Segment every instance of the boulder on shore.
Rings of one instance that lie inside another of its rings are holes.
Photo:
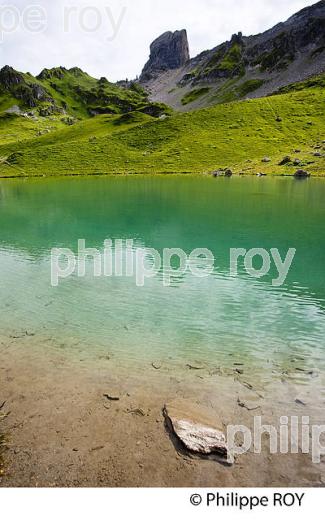
[[[302,169],[300,169],[296,171],[294,175],[297,178],[306,178],[310,177],[310,173]]]
[[[217,170],[216,170],[211,173],[213,177],[231,177],[233,176],[233,172],[231,169],[227,168],[222,168]]]
[[[200,406],[195,405],[183,399],[179,399],[169,404],[166,404],[163,411],[168,427],[178,438],[182,443],[190,452],[203,455],[209,455],[214,454],[226,458],[228,454],[228,451],[224,429],[220,420],[215,416],[214,411]]]

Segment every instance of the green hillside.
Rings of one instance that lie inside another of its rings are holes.
[[[69,126],[57,118],[52,119],[39,117],[37,121],[14,114],[2,114],[0,118],[0,176],[105,174],[116,173],[204,173],[223,168],[231,168],[234,173],[293,175],[298,168],[304,168],[313,175],[325,175],[324,145],[325,131],[325,94],[322,82],[315,82],[302,88],[290,88],[289,92],[264,98],[223,104],[189,113],[171,115],[158,119],[137,110],[123,114],[105,114],[83,120]],[[68,103],[73,109],[75,100],[64,93],[62,99],[68,99]],[[278,164],[286,155],[292,159],[282,166]],[[81,118],[81,104],[75,107]],[[43,85],[53,79],[43,79]]]
[[[165,106],[158,103],[151,103],[148,99],[148,94],[139,85],[131,83],[127,89],[110,82],[105,78],[95,79],[76,67],[68,70],[63,67],[43,70],[38,77],[34,77],[28,73],[21,73],[6,65],[0,71],[0,112],[8,111],[16,113],[20,112],[36,120],[40,117],[51,117],[67,124],[73,124],[76,120],[91,117],[100,114],[120,114],[136,110],[156,117],[169,110]]]

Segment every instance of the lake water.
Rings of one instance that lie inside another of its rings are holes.
[[[216,179],[191,176],[134,176],[0,181],[0,329],[2,337],[18,337],[26,332],[34,338],[50,338],[68,353],[77,347],[86,355],[105,351],[129,365],[169,360],[179,365],[201,363],[228,367],[235,361],[248,365],[263,382],[279,376],[294,366],[296,379],[304,385],[315,370],[321,372],[325,365],[325,182],[321,180],[296,181],[292,179],[246,178]],[[188,254],[196,248],[208,248],[215,256],[214,272],[207,278],[198,278],[189,273],[172,276],[170,287],[164,287],[161,274],[146,281],[144,287],[137,287],[133,277],[94,278],[88,269],[85,279],[73,275],[52,288],[50,274],[50,252],[53,247],[69,248],[76,252],[78,239],[85,239],[87,247],[103,248],[104,239],[132,239],[135,247],[154,248],[161,252],[164,248],[181,248]],[[231,276],[229,270],[230,248],[278,248],[283,258],[290,247],[297,250],[289,275],[282,287],[271,286],[277,270],[273,267],[269,275],[259,279],[252,278],[240,267],[238,277]]]

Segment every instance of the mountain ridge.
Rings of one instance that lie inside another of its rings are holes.
[[[289,84],[301,81],[325,71],[325,0],[322,0],[316,4],[306,7],[293,15],[285,22],[281,22],[264,32],[253,36],[243,36],[242,33],[234,34],[229,41],[222,43],[210,50],[205,51],[183,63],[178,69],[172,68],[152,72],[151,77],[147,75],[146,65],[140,77],[140,84],[149,92],[149,99],[165,103],[177,110],[186,111],[238,99],[260,97],[272,94]],[[159,42],[159,37],[155,42]]]
[[[158,103],[149,101],[147,92],[137,83],[131,83],[125,88],[110,82],[105,78],[95,79],[77,67],[69,69],[62,67],[57,67],[50,69],[44,69],[35,77],[28,73],[22,73],[7,65],[0,70],[0,111],[33,118],[45,117],[60,118],[68,124],[72,124],[77,120],[95,116],[101,114],[123,114],[135,111],[141,112],[156,117],[169,112],[168,108]]]
[[[325,73],[316,74],[324,65],[324,0],[308,10],[304,10],[285,22],[256,37],[246,37],[239,33],[223,44],[189,60],[186,31],[167,33],[155,40],[144,72],[150,76],[149,83],[158,83],[161,90],[156,99],[146,89],[148,81],[111,83],[105,78],[95,79],[77,67],[44,69],[35,77],[6,66],[0,70],[0,177],[163,173],[193,173],[218,175],[299,175],[324,176],[325,151]],[[168,94],[175,111],[163,103],[162,90]],[[170,56],[176,49],[179,56]]]

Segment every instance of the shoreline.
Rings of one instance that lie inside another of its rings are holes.
[[[145,173],[138,173],[132,172],[128,173],[122,172],[114,172],[110,173],[64,173],[56,175],[35,174],[27,175],[18,175],[4,176],[0,175],[0,180],[13,179],[50,179],[69,178],[76,177],[74,178],[97,177],[128,177],[159,176],[163,177],[167,176],[180,176],[211,177],[212,179],[223,178],[231,179],[232,177],[239,178],[291,178],[300,181],[315,179],[325,179],[325,173],[320,175],[312,174],[308,177],[299,178],[295,177],[295,174],[266,174],[260,175],[257,173],[249,173],[237,174],[235,173],[230,177],[222,175],[214,177],[212,173],[181,172],[167,172]]]
[[[35,341],[35,337],[22,340],[2,341],[0,348],[2,363],[0,371],[0,400],[6,400],[5,412],[11,412],[4,423],[9,448],[4,452],[5,472],[0,481],[0,487],[176,487],[277,486],[281,487],[300,486],[325,486],[324,461],[319,465],[313,464],[309,455],[270,455],[268,440],[264,437],[262,453],[258,455],[251,452],[240,456],[234,465],[230,467],[208,459],[197,458],[179,448],[174,436],[166,428],[163,408],[166,403],[178,398],[185,399],[197,405],[210,408],[212,413],[221,416],[224,424],[242,424],[250,427],[256,412],[263,417],[264,424],[276,424],[282,413],[306,414],[309,410],[294,403],[297,392],[295,385],[287,382],[273,385],[268,392],[258,387],[251,389],[243,385],[238,378],[195,370],[177,371],[167,366],[160,370],[148,365],[139,370],[120,363],[120,359],[99,357],[95,352],[89,358],[77,351],[71,356],[64,348]],[[253,402],[261,408],[258,412],[239,406],[238,402]],[[105,394],[117,396],[120,400],[112,402],[105,398]],[[286,384],[286,399],[284,403],[282,384]]]

